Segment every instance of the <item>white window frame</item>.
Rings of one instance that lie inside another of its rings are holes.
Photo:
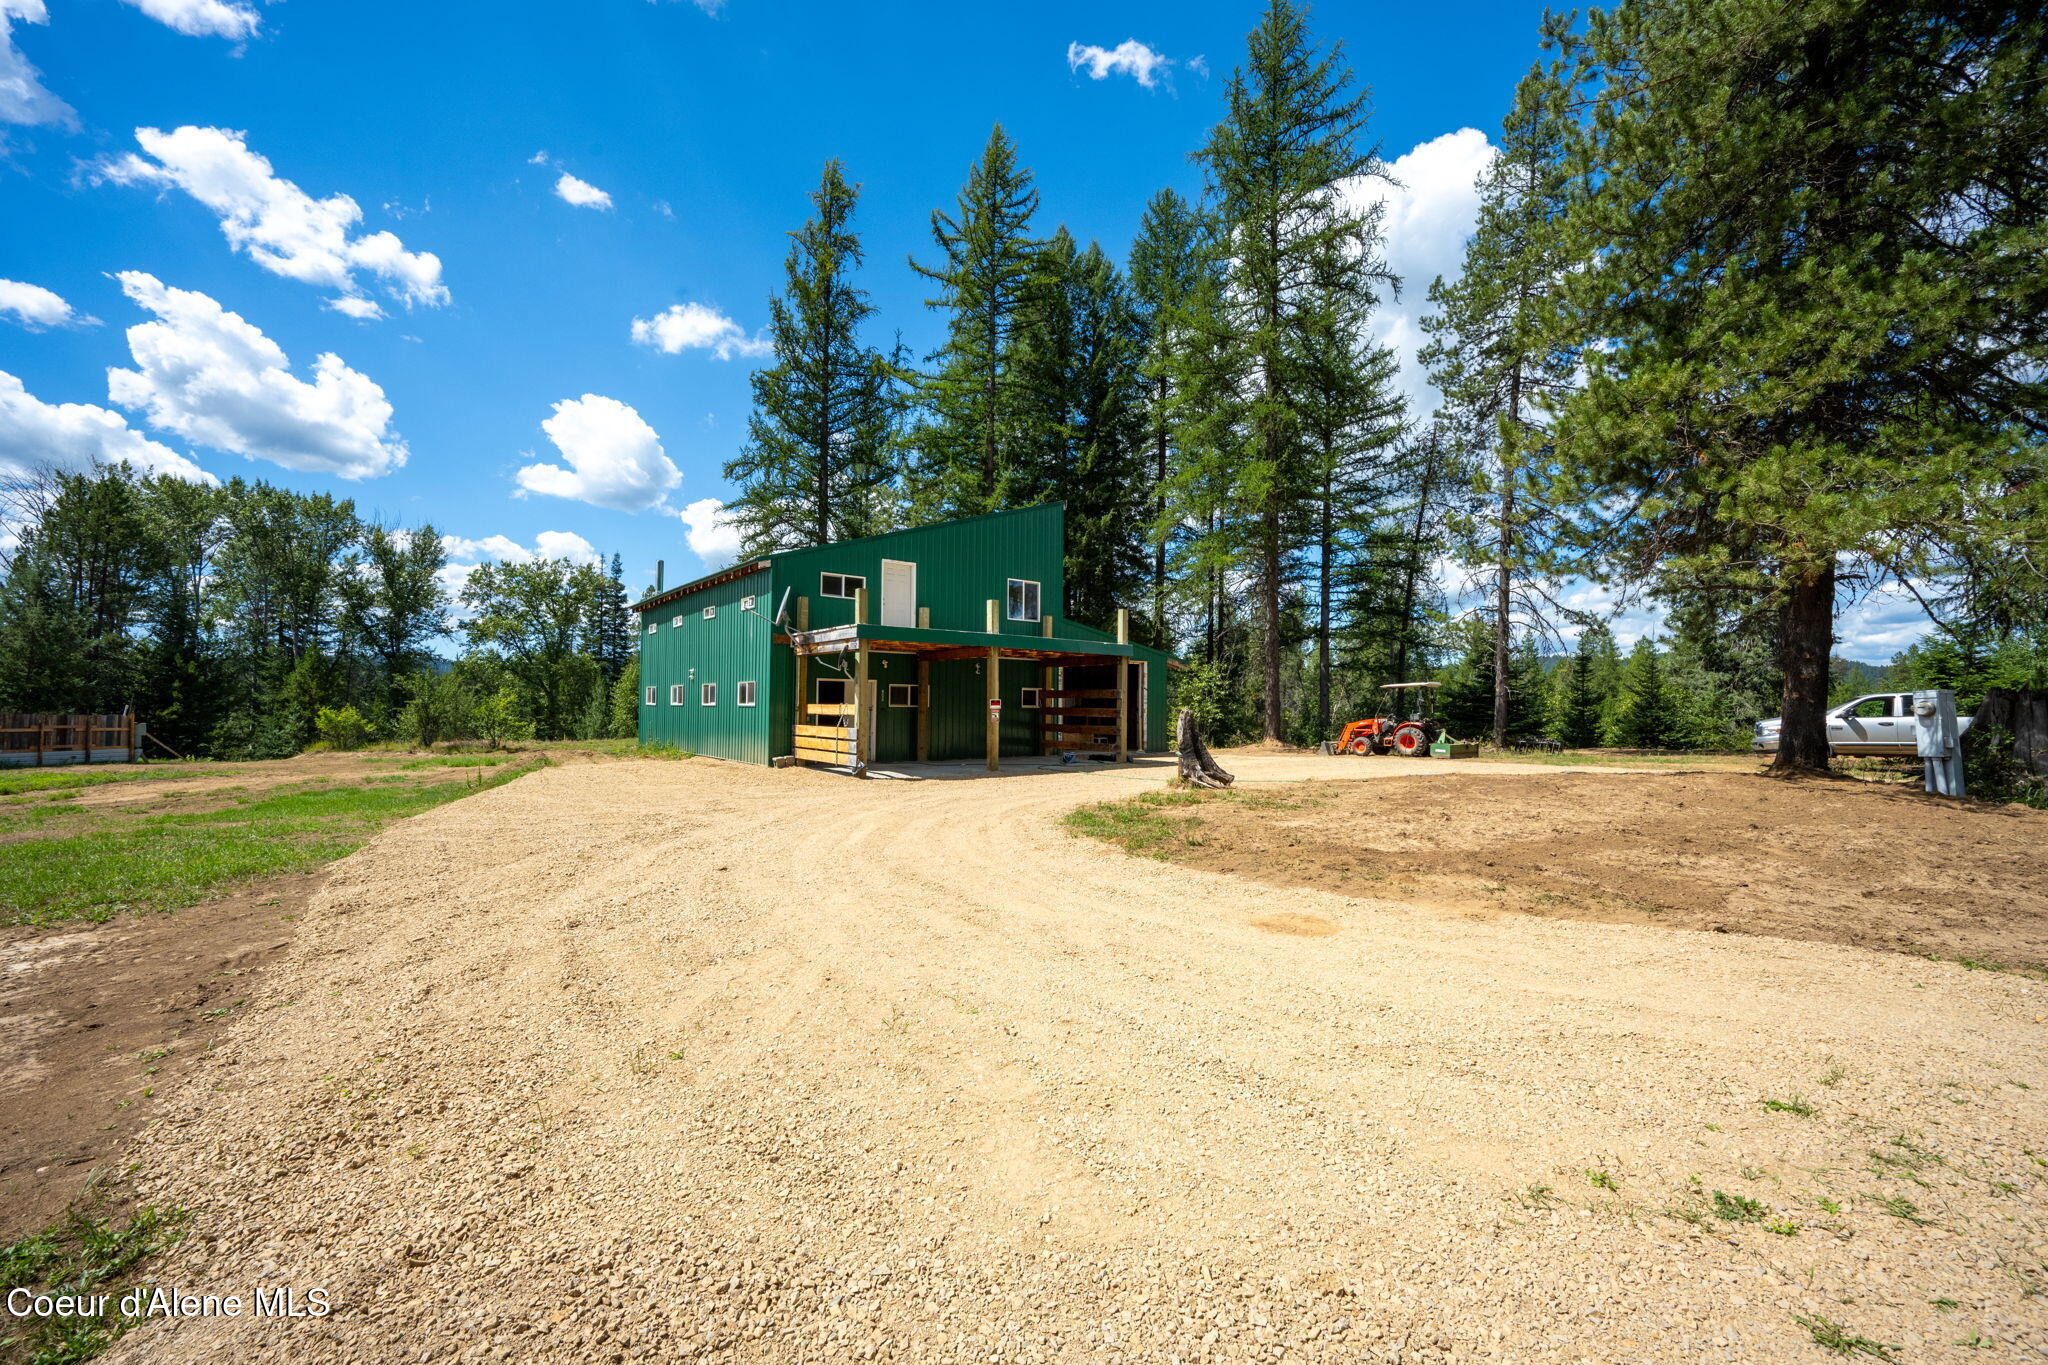
[[[670,705],[678,706],[687,705],[686,684],[672,684],[670,688]]]
[[[707,620],[716,618],[717,612],[717,606],[714,604],[709,604],[704,607],[702,612],[703,618]]]
[[[740,603],[740,609],[747,611],[752,611],[756,609],[757,597],[753,595],[748,595],[741,598]]]
[[[1006,585],[1005,603],[1006,619],[1021,622],[1035,622],[1042,619],[1042,585],[1039,581],[1009,578]],[[1030,605],[1036,609],[1027,614],[1021,614],[1018,608],[1012,604],[1011,598],[1014,591],[1023,587],[1030,588]]]
[[[700,689],[699,704],[704,707],[715,707],[717,703],[717,684],[713,682],[704,682],[699,685]]]
[[[1041,709],[1041,693],[1043,689],[1036,687],[1026,687],[1021,690],[1020,709]]]
[[[678,613],[671,621],[672,628],[680,628],[686,619],[684,615]]]
[[[644,690],[644,705],[651,707],[658,706],[658,685],[647,685]]]
[[[846,704],[848,694],[851,690],[851,683],[850,679],[821,677],[814,680],[814,696],[811,704],[822,705],[831,705]],[[834,702],[825,701],[822,694],[824,688],[830,686],[841,688],[841,694],[838,701]]]
[[[917,704],[917,683],[889,683],[887,704],[893,708],[915,708]],[[907,699],[899,700],[899,694],[903,694]]]
[[[657,623],[651,620],[646,623],[645,630],[645,634],[651,636],[657,633]]]
[[[753,707],[757,705],[757,683],[753,680],[741,680],[736,683],[735,704],[740,707]]]
[[[853,600],[857,591],[864,590],[867,585],[865,576],[837,573],[820,573],[820,596],[845,600]],[[829,591],[826,586],[828,580],[839,580],[840,592]]]

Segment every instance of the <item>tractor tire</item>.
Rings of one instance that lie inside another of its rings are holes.
[[[1397,753],[1411,757],[1427,755],[1430,745],[1429,737],[1424,727],[1418,724],[1402,725],[1392,734],[1392,746]]]
[[[1349,745],[1347,751],[1355,755],[1370,755],[1373,751],[1372,741],[1368,737],[1360,736],[1352,740]]]

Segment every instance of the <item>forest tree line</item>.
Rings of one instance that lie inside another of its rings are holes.
[[[829,160],[789,250],[727,509],[751,555],[1058,499],[1067,507],[1066,616],[1099,625],[1128,605],[1138,635],[1191,663],[1175,686],[1218,738],[1313,742],[1380,706],[1380,683],[1435,678],[1456,734],[1692,747],[1739,744],[1749,720],[1785,715],[1784,766],[1826,762],[1820,717],[1842,672],[1834,626],[1842,604],[1881,585],[1919,597],[1935,627],[1894,679],[1956,685],[1967,701],[1993,679],[2041,684],[2048,669],[2048,111],[2048,22],[2034,6],[1639,0],[1543,23],[1543,57],[1515,90],[1456,279],[1396,280],[1385,263],[1387,166],[1373,133],[1370,97],[1301,5],[1271,0],[1223,88],[1224,116],[1192,155],[1201,191],[1158,190],[1121,261],[1047,212],[1020,150],[1000,125],[911,259],[943,338],[928,355],[879,342],[853,180]],[[0,598],[0,707],[137,710],[213,752],[268,751],[312,736],[322,710],[350,704],[385,730],[516,724],[543,736],[631,732],[632,642],[620,572],[545,560],[476,569],[452,617],[438,535],[365,525],[347,503],[238,482],[217,491],[105,471],[40,487]],[[1411,411],[1375,322],[1399,290],[1429,299],[1423,360],[1441,404]],[[1664,637],[1619,652],[1606,625],[1565,590],[1584,581],[1661,609]],[[452,670],[432,660],[446,637],[465,646]]]

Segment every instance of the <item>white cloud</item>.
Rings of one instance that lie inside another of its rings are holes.
[[[502,534],[473,539],[444,534],[441,541],[448,561],[436,576],[444,590],[454,597],[459,595],[474,570],[485,562],[529,563],[541,559],[567,559],[574,563],[603,567],[604,559],[588,541],[578,534],[564,531],[541,531],[530,548]]]
[[[712,571],[728,566],[737,559],[741,548],[741,535],[721,500],[707,497],[688,504],[678,510],[677,515],[687,524],[686,541],[691,551]]]
[[[361,321],[377,320],[386,316],[382,308],[374,301],[365,297],[344,295],[329,300],[324,306],[332,310]]]
[[[1127,39],[1113,48],[1071,42],[1066,53],[1070,70],[1078,70],[1085,66],[1091,79],[1100,81],[1112,74],[1126,74],[1132,76],[1142,88],[1155,89],[1174,66],[1173,61],[1135,39]]]
[[[42,85],[39,71],[14,44],[12,29],[14,20],[40,25],[49,23],[44,0],[0,0],[0,121],[27,125],[50,124],[70,125],[75,122],[74,110]]]
[[[681,473],[664,452],[658,435],[632,407],[608,397],[586,393],[581,398],[558,401],[541,427],[566,460],[567,466],[540,462],[519,468],[516,478],[522,492],[573,499],[616,510],[637,511],[658,505],[681,481]]]
[[[389,230],[356,236],[362,214],[358,203],[344,193],[316,201],[291,181],[278,177],[267,159],[249,148],[243,132],[187,125],[168,133],[151,127],[135,130],[144,155],[129,154],[101,163],[99,176],[114,182],[181,189],[217,214],[229,243],[272,273],[339,292],[343,300],[363,295],[358,273],[379,279],[390,296],[409,306],[447,304],[450,294],[441,281],[441,262],[433,253],[408,251]]]
[[[725,360],[737,355],[751,357],[765,356],[772,351],[772,344],[764,337],[749,337],[735,321],[708,305],[693,302],[671,306],[651,318],[634,318],[631,324],[631,337],[634,342],[655,347],[667,354],[677,354],[686,349],[710,349],[718,359]]]
[[[1398,187],[1377,178],[1354,180],[1345,188],[1353,203],[1362,208],[1382,204],[1387,267],[1403,282],[1400,300],[1386,299],[1375,316],[1376,339],[1394,350],[1402,365],[1401,385],[1417,415],[1425,416],[1436,408],[1438,399],[1415,355],[1428,339],[1419,323],[1429,310],[1428,291],[1433,278],[1455,279],[1461,271],[1466,242],[1474,228],[1479,204],[1478,182],[1497,152],[1481,130],[1464,128],[1420,144],[1392,162],[1389,170]]]
[[[0,473],[18,474],[43,465],[69,471],[83,471],[96,463],[125,463],[137,469],[209,484],[218,481],[188,458],[132,429],[121,414],[91,404],[47,404],[27,392],[20,378],[0,370]]]
[[[316,358],[311,383],[294,376],[285,352],[257,328],[204,294],[170,288],[146,273],[124,272],[116,276],[128,297],[157,318],[128,328],[127,339],[136,370],[109,369],[109,396],[120,406],[142,411],[152,425],[219,450],[267,460],[288,468],[358,479],[382,475],[406,462],[407,446],[389,427],[392,409],[379,386],[329,352]]]
[[[556,196],[572,206],[594,208],[600,210],[610,210],[613,206],[610,194],[567,172],[562,172],[556,182],[553,190]]]
[[[253,36],[260,27],[260,17],[252,7],[227,0],[123,0],[151,18],[183,34],[191,36],[218,36],[239,41]]]
[[[1923,608],[1907,589],[1895,583],[1885,583],[1845,606],[1838,603],[1835,621],[1837,640],[1834,652],[1837,656],[1865,662],[1886,663],[1896,654],[1926,636],[1932,628]]]
[[[92,325],[96,319],[76,314],[69,303],[56,293],[40,286],[0,278],[0,314],[12,314],[15,320],[31,330],[70,325]]]

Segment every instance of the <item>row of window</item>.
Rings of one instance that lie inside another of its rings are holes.
[[[819,679],[816,684],[815,703],[819,705],[846,704],[850,699],[851,683],[843,679]],[[886,701],[891,708],[914,708],[918,703],[916,683],[892,683],[887,686]],[[1041,688],[1031,687],[1022,689],[1020,709],[1039,709],[1041,705]]]
[[[1034,622],[1041,619],[1041,583],[1032,580],[1008,579],[1006,590],[1006,612],[1008,620]],[[865,576],[830,573],[820,575],[820,593],[821,597],[850,599],[867,586]],[[708,620],[717,618],[717,605],[706,605],[701,611],[702,618]],[[747,596],[740,600],[741,610],[753,611],[758,598]],[[680,628],[690,613],[679,613],[672,618],[671,628]],[[650,619],[645,626],[645,634],[652,635],[657,632],[657,623]]]
[[[754,680],[737,682],[735,704],[740,707],[754,707],[757,703],[757,685]],[[699,685],[699,706],[714,707],[718,704],[718,683],[708,682]],[[670,687],[669,704],[673,706],[687,705],[687,684],[675,684]],[[644,704],[650,707],[658,705],[658,687],[650,685],[644,689]]]

